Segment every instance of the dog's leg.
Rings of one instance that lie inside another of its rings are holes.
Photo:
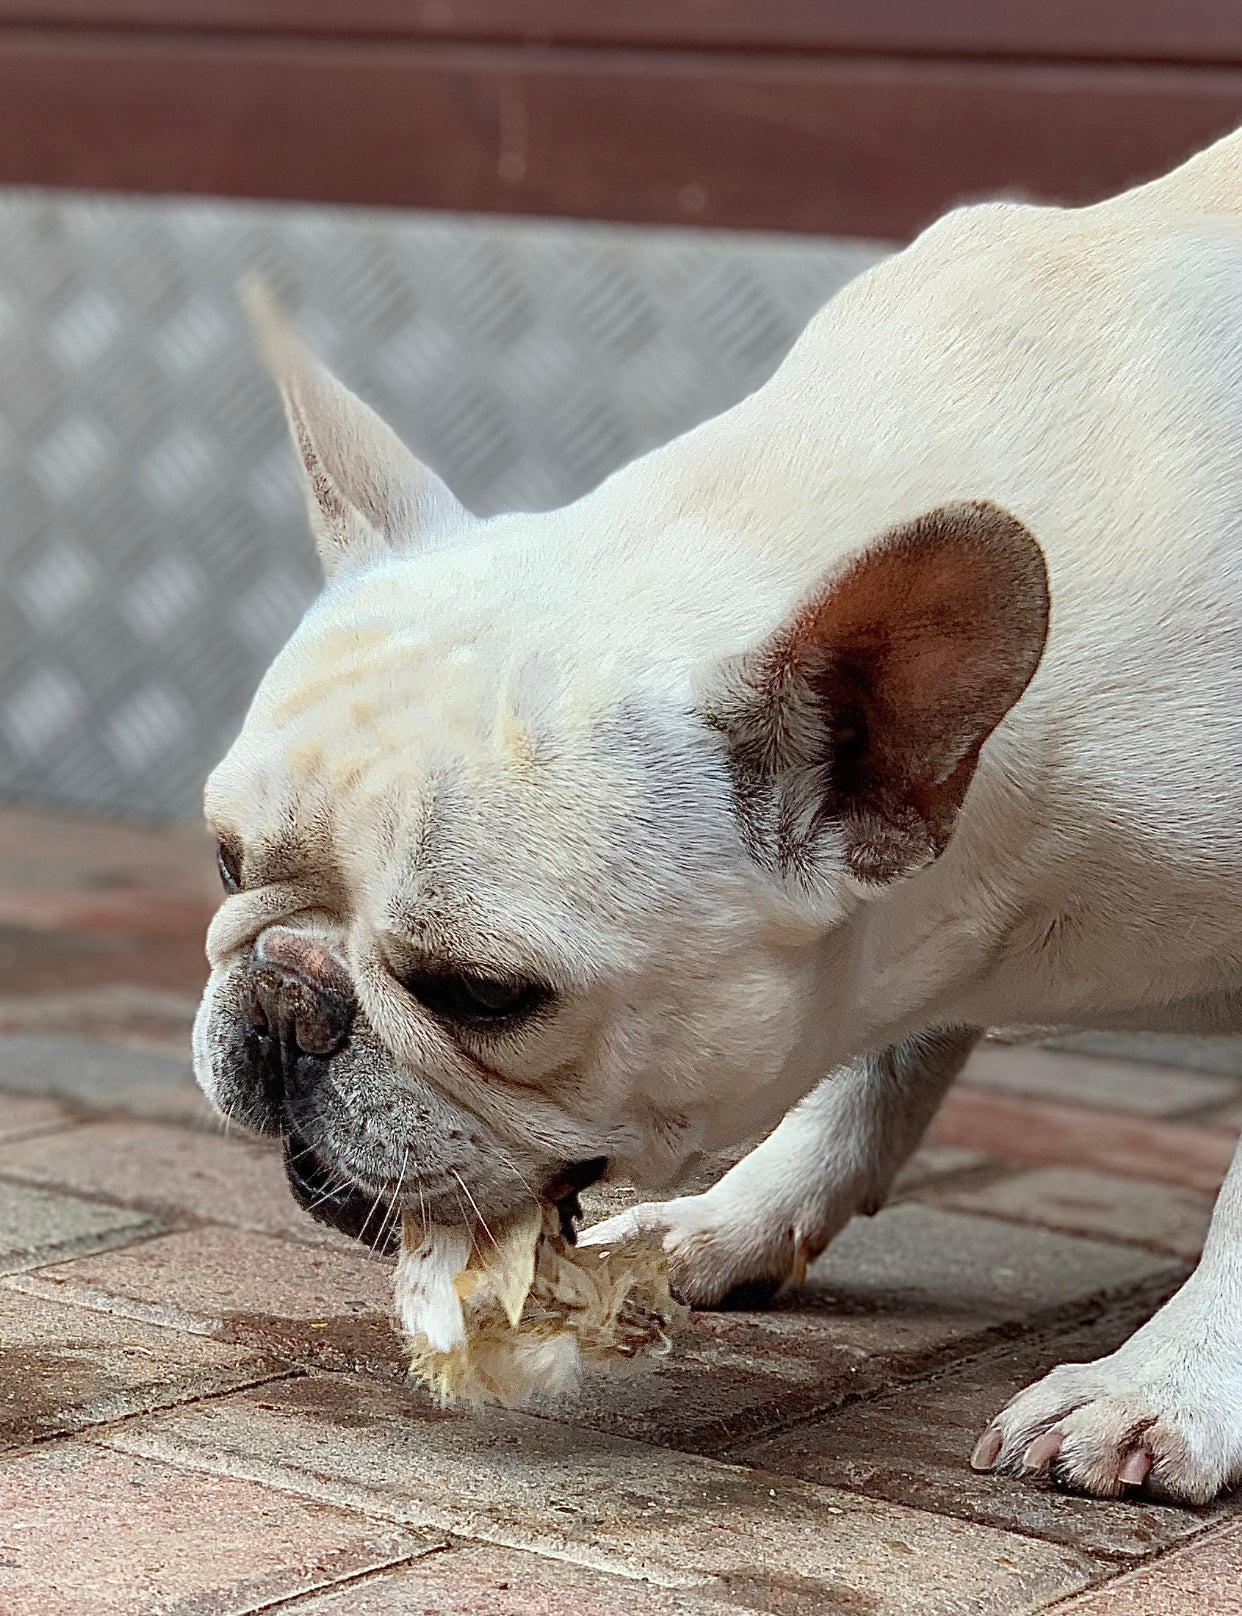
[[[669,1253],[674,1290],[691,1305],[758,1305],[790,1282],[800,1283],[807,1265],[856,1213],[873,1213],[883,1205],[896,1172],[912,1152],[979,1035],[975,1029],[955,1029],[918,1036],[846,1067],[826,1079],[779,1124],[772,1134],[703,1194],[641,1205],[585,1231],[580,1238],[586,1244],[623,1244],[660,1234]]]
[[[1242,1478],[1242,1148],[1241,1144],[1216,1206],[1200,1266],[1179,1292],[1116,1352],[1093,1362],[1062,1365],[1012,1400],[980,1439],[971,1461],[975,1468],[1048,1473],[1065,1486],[1104,1497],[1136,1490],[1184,1503],[1202,1504]]]

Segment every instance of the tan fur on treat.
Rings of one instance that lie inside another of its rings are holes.
[[[481,1229],[474,1236],[455,1229],[427,1229],[407,1217],[395,1283],[396,1310],[411,1351],[410,1372],[445,1404],[459,1402],[519,1406],[541,1393],[561,1392],[574,1387],[584,1369],[614,1366],[642,1355],[660,1355],[669,1350],[671,1328],[684,1311],[670,1296],[666,1257],[661,1249],[636,1247],[621,1253],[598,1247],[578,1248],[564,1238],[556,1208],[535,1206],[491,1238]]]

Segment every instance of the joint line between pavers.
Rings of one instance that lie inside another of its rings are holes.
[[[1154,1258],[1181,1264],[1188,1272],[1194,1266],[1170,1247],[1157,1245],[1151,1240],[1126,1239],[1114,1231],[1098,1228],[1087,1231],[1081,1229],[1059,1228],[1043,1221],[1037,1216],[1024,1216],[1018,1211],[1005,1208],[990,1207],[985,1211],[971,1209],[970,1215],[1017,1228],[1049,1230],[1124,1250],[1141,1252]],[[958,1212],[963,1209],[952,1198],[964,1187],[959,1183],[945,1186],[943,1194],[938,1193],[940,1186],[928,1186],[917,1198],[919,1203],[945,1212]],[[995,1184],[1022,1177],[1024,1169],[993,1176],[985,1182],[965,1186],[969,1189],[990,1188]],[[1138,1185],[1144,1180],[1131,1180]],[[1168,1185],[1157,1185],[1166,1190]],[[1033,1168],[1024,1171],[1039,1171]]]
[[[437,1555],[454,1552],[469,1540],[447,1539],[443,1542],[431,1545],[422,1550],[296,1594],[249,1607],[237,1616],[266,1616],[270,1612],[296,1611],[325,1596],[346,1589],[354,1589]]]
[[[239,1454],[196,1440],[183,1440],[174,1453],[158,1443],[132,1439],[114,1444],[117,1451],[133,1454],[195,1474],[222,1475],[251,1482],[302,1499],[308,1498],[376,1520],[414,1530],[437,1531],[464,1542],[484,1543],[612,1575],[630,1582],[649,1582],[675,1591],[715,1587],[717,1579],[709,1573],[688,1575],[666,1561],[653,1559],[633,1568],[611,1554],[575,1553],[547,1541],[535,1542],[493,1525],[485,1515],[461,1508],[459,1524],[431,1500],[409,1498],[409,1509],[398,1514],[375,1500],[366,1484],[356,1484],[306,1468],[292,1469],[264,1460],[242,1460]],[[691,1454],[693,1460],[711,1467],[721,1462]],[[153,1435],[160,1424],[158,1415],[147,1419]],[[95,1445],[113,1446],[100,1438]]]
[[[949,1345],[930,1363],[905,1375],[900,1373],[884,1384],[858,1387],[780,1417],[729,1438],[708,1455],[728,1462],[733,1451],[784,1434],[806,1424],[864,1403],[876,1401],[892,1392],[934,1382],[1019,1340],[1035,1346],[1052,1341],[1069,1326],[1094,1323],[1111,1308],[1140,1303],[1151,1297],[1153,1311],[1166,1298],[1165,1281],[1150,1278],[1073,1303],[1068,1303],[1037,1316],[1033,1322],[1005,1321],[959,1343]],[[1172,1265],[1182,1269],[1182,1279],[1190,1271],[1185,1265]]]
[[[106,1191],[85,1192],[79,1188],[51,1179],[40,1179],[4,1171],[4,1166],[0,1162],[0,1183],[14,1189],[60,1196],[90,1205],[105,1206],[112,1210],[131,1212],[149,1219],[159,1215],[148,1207],[117,1199],[108,1195]]]
[[[1205,1540],[1237,1530],[1239,1522],[1237,1514],[1226,1514],[1222,1518],[1206,1523],[1200,1532],[1162,1545],[1136,1563],[1089,1583],[1087,1588],[1040,1607],[1037,1616],[1056,1616],[1062,1612],[1069,1616],[1086,1601],[1101,1593],[1117,1588],[1148,1575],[1165,1560],[1202,1548]],[[1216,1607],[1207,1607],[1209,1612]]]
[[[27,1275],[81,1258],[102,1255],[144,1244],[173,1232],[181,1232],[145,1216],[141,1221],[130,1227],[112,1231],[102,1231],[96,1235],[85,1235],[63,1241],[54,1247],[45,1248],[46,1254],[40,1253],[35,1260],[7,1270],[0,1266],[0,1287],[26,1294],[37,1294],[46,1299],[49,1293],[42,1290],[27,1289],[19,1282]],[[18,1260],[20,1253],[10,1253],[11,1260]]]
[[[304,1376],[306,1371],[294,1366],[279,1368],[234,1380],[208,1391],[197,1391],[124,1414],[101,1419],[77,1428],[34,1433],[23,1439],[20,1447],[39,1448],[62,1442],[80,1442],[92,1446],[109,1447],[104,1438],[106,1434],[140,1419],[157,1420],[163,1414],[202,1403],[218,1400],[276,1382]]]
[[[141,1323],[209,1339],[222,1339],[218,1334],[219,1320],[211,1315],[183,1311],[176,1319],[171,1318],[165,1305],[84,1287],[67,1294],[61,1291],[55,1283],[41,1277],[42,1268],[59,1266],[65,1260],[98,1252],[64,1254],[47,1262],[0,1277],[0,1289],[65,1306]],[[105,1250],[130,1249],[130,1244]],[[147,1241],[131,1242],[137,1246]],[[159,1234],[145,1238],[161,1238]]]
[[[3,1141],[4,1145],[25,1143],[52,1135],[70,1133],[79,1129],[89,1120],[95,1119],[87,1116],[78,1117],[74,1116],[42,1124],[33,1124],[6,1132]],[[0,1095],[13,1095],[20,1098],[45,1098],[41,1095],[27,1095],[15,1090],[7,1089],[0,1085]]]

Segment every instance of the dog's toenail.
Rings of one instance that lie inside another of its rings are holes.
[[[979,1471],[986,1471],[992,1468],[1000,1454],[1003,1444],[1003,1435],[997,1427],[991,1427],[983,1433],[972,1453],[970,1461],[972,1469]]]
[[[1145,1482],[1154,1462],[1154,1456],[1145,1449],[1137,1449],[1128,1454],[1118,1473],[1118,1478],[1121,1484],[1126,1485],[1140,1486]]]
[[[1023,1455],[1022,1464],[1025,1469],[1041,1471],[1059,1454],[1064,1436],[1060,1431],[1052,1430],[1035,1439],[1029,1446]]]

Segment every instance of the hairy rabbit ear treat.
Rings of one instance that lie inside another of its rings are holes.
[[[557,1207],[539,1204],[497,1231],[427,1228],[407,1217],[394,1284],[397,1318],[409,1341],[411,1374],[443,1403],[522,1405],[538,1395],[571,1390],[586,1369],[615,1367],[643,1355],[662,1355],[670,1349],[672,1327],[685,1311],[670,1296],[666,1254],[659,1248],[580,1248],[567,1239]]]

